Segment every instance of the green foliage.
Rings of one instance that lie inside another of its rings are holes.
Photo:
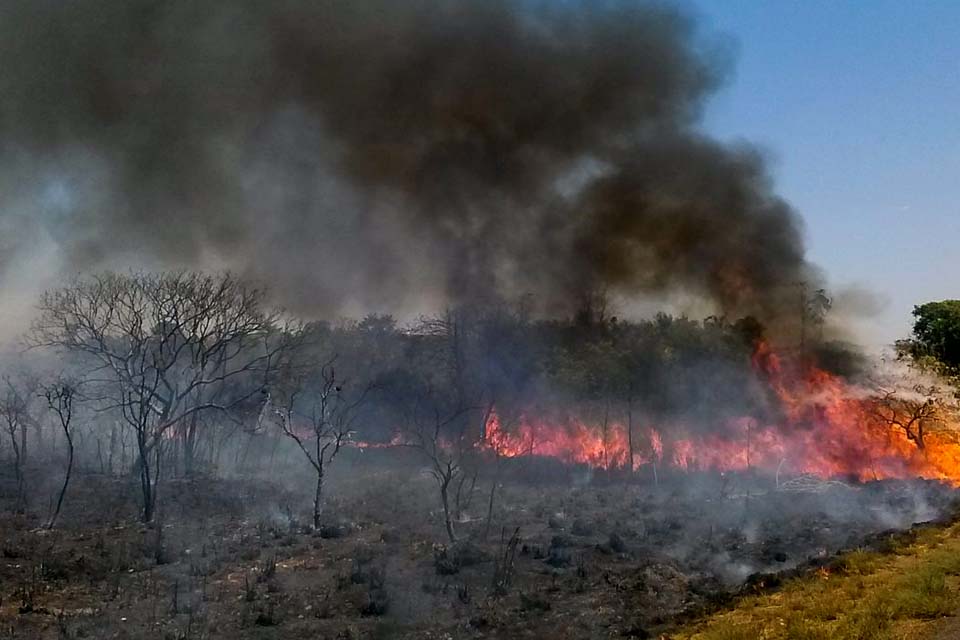
[[[915,319],[912,338],[900,344],[900,349],[919,361],[925,361],[929,364],[939,364],[948,371],[954,373],[960,370],[960,300],[946,300],[938,302],[931,302],[914,307],[913,314]]]

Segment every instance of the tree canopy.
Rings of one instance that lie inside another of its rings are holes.
[[[916,359],[932,359],[952,374],[960,371],[960,300],[944,300],[937,302],[930,302],[914,307],[913,314],[915,320],[911,339],[900,346]]]

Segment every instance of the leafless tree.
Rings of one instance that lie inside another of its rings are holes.
[[[885,390],[882,396],[875,401],[874,410],[877,417],[885,424],[901,429],[909,440],[921,450],[925,449],[925,436],[930,427],[943,421],[943,402],[938,397],[936,388],[917,385],[909,393],[900,393],[895,390]]]
[[[319,368],[319,380],[312,384],[302,378],[292,384],[280,406],[273,406],[272,410],[284,435],[293,440],[312,466],[316,474],[316,481],[313,508],[313,524],[315,528],[320,528],[323,506],[325,477],[330,465],[345,444],[349,442],[362,408],[369,395],[372,386],[354,385],[348,381],[337,378],[333,357]],[[272,404],[273,399],[269,397],[267,402]]]
[[[404,445],[418,450],[429,463],[430,472],[438,486],[444,518],[445,529],[451,544],[458,540],[454,528],[454,511],[451,504],[451,489],[466,470],[466,461],[474,457],[480,438],[480,433],[470,415],[475,412],[474,408],[446,402],[429,386],[419,392],[413,391],[413,397],[409,398],[402,419]]]
[[[405,445],[418,450],[429,463],[430,472],[438,485],[446,532],[451,543],[457,540],[454,524],[456,517],[456,504],[452,502],[461,481],[471,471],[483,433],[482,392],[476,382],[477,367],[470,367],[469,360],[475,340],[475,326],[469,309],[459,309],[438,317],[421,319],[416,332],[425,342],[418,351],[423,377],[391,390],[393,404],[401,417],[401,429]]]
[[[34,396],[37,382],[31,375],[14,376],[6,375],[3,379],[0,394],[0,419],[9,439],[12,449],[16,484],[15,513],[23,513],[26,508],[25,477],[25,468],[27,461],[27,433],[30,426],[38,426],[30,412],[31,400]]]
[[[31,345],[63,349],[85,356],[84,386],[87,396],[98,402],[101,410],[117,411],[136,437],[144,522],[153,520],[162,443],[172,428],[183,423],[199,412],[224,411],[259,392],[272,372],[280,366],[299,332],[298,327],[282,326],[280,311],[265,309],[263,291],[249,286],[229,274],[211,275],[184,272],[153,274],[137,273],[125,274],[107,273],[75,281],[63,288],[46,292],[41,299],[39,316],[28,339]]]
[[[68,455],[63,484],[58,496],[55,509],[47,525],[47,529],[52,529],[55,525],[61,511],[65,495],[69,485],[74,461],[74,444],[72,427],[74,411],[75,387],[70,381],[59,380],[54,383],[43,386],[42,394],[48,407],[56,416],[65,437]]]

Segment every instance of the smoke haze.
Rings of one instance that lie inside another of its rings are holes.
[[[796,301],[795,282],[818,277],[805,260],[799,218],[773,191],[762,157],[750,148],[724,146],[698,131],[700,109],[729,69],[727,50],[700,35],[693,20],[673,7],[649,2],[509,2],[498,0],[194,2],[8,0],[0,9],[0,251],[4,293],[20,296],[37,277],[100,268],[228,268],[268,282],[289,309],[305,314],[416,310],[462,300],[506,298],[531,293],[540,311],[566,314],[582,297],[600,289],[623,297],[679,292],[705,299],[719,312],[756,314],[773,323]]]

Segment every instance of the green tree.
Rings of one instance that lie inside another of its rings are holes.
[[[906,351],[917,360],[932,359],[952,374],[960,371],[960,300],[946,300],[937,302],[930,302],[914,307],[913,314],[915,320],[911,339],[900,345],[901,349]]]

